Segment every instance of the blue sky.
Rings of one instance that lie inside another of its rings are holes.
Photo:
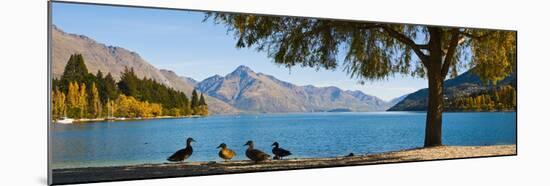
[[[381,81],[371,82],[362,85],[345,73],[341,67],[334,71],[322,69],[318,71],[310,68],[293,67],[291,70],[275,64],[268,58],[266,53],[258,52],[253,49],[236,49],[235,40],[223,25],[215,25],[211,22],[202,22],[204,14],[199,12],[121,7],[57,3],[53,3],[52,12],[53,23],[65,32],[85,35],[97,41],[108,45],[119,46],[138,53],[144,59],[158,68],[171,70],[180,75],[190,77],[200,81],[215,74],[224,75],[229,73],[240,65],[245,65],[257,72],[261,72],[298,85],[335,86],[348,90],[360,90],[368,94],[387,100],[427,87],[427,80],[398,75]]]

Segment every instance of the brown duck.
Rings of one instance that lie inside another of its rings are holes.
[[[191,142],[197,142],[192,138],[187,138],[186,144],[186,148],[179,150],[169,157],[167,160],[173,162],[179,162],[189,158],[192,154],[193,153],[193,149],[191,145]]]
[[[217,148],[221,148],[218,154],[220,158],[221,157],[225,161],[231,160],[236,154],[233,150],[229,149],[225,143],[221,143]]]
[[[256,163],[262,161],[266,160],[271,156],[259,150],[255,149],[252,141],[248,141],[244,146],[247,146],[248,144],[248,147],[246,151],[246,155],[248,158]]]
[[[276,156],[274,156],[274,159],[281,159],[282,161],[283,157],[288,156],[293,154],[289,151],[279,147],[279,143],[277,142],[275,142],[271,145],[275,147],[272,149],[272,153]]]

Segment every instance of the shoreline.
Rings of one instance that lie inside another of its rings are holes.
[[[76,119],[71,123],[66,124],[60,123],[59,124],[56,120],[52,120],[52,124],[68,125],[73,124],[79,124],[93,122],[97,122],[108,121],[112,122],[127,121],[138,121],[145,120],[166,119],[171,119],[192,118],[203,118],[208,116],[194,115],[190,115],[188,116],[167,116],[147,117],[127,118],[122,117],[116,118],[86,118]]]
[[[277,160],[269,160],[255,164],[249,160],[224,161],[169,163],[132,165],[124,166],[102,167],[76,168],[56,169],[52,169],[53,184],[62,184],[107,181],[174,177],[208,175],[238,173],[285,170],[317,168],[363,165],[406,162],[468,158],[483,157],[508,156],[517,154],[517,150],[516,145],[496,145],[492,146],[444,146],[412,149],[374,154],[360,155],[349,157],[308,158]]]
[[[129,121],[151,120],[160,119],[170,119],[193,118],[202,118],[210,116],[243,116],[250,115],[273,114],[291,114],[314,113],[381,113],[386,112],[386,113],[409,112],[420,113],[424,113],[427,111],[370,111],[368,112],[291,112],[285,113],[287,112],[275,113],[248,113],[226,114],[211,114],[207,116],[198,115],[180,116],[163,116],[142,118],[138,117],[139,118],[122,118],[124,117],[118,118],[88,118],[74,119],[73,123],[69,123],[68,125],[73,124],[79,124],[93,122],[112,121],[110,122]],[[446,111],[442,113],[495,113],[502,112],[504,113],[517,112],[516,110],[508,110],[504,111]],[[52,124],[57,124],[66,125],[68,124],[59,123],[55,120],[52,120]]]

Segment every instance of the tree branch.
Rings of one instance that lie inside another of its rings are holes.
[[[429,60],[427,56],[420,50],[423,49],[428,49],[428,45],[419,45],[417,44],[411,39],[405,35],[393,29],[387,25],[380,25],[380,26],[387,34],[403,43],[408,46],[412,48],[412,49],[424,65],[427,67],[429,66]]]
[[[445,53],[445,57],[441,71],[442,78],[444,79],[447,75],[449,71],[451,64],[453,58],[456,51],[456,49],[459,44],[459,43],[464,42],[465,39],[460,39],[460,33],[458,29],[457,28],[453,28],[451,32],[452,34],[451,39]]]
[[[469,33],[465,31],[459,31],[459,35],[460,34],[473,39],[483,39],[483,38],[488,36],[489,35],[491,34],[487,33],[483,35],[477,36],[471,33]]]

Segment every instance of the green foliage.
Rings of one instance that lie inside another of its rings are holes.
[[[199,100],[198,95],[196,89],[194,89],[192,93],[191,104],[191,108],[193,108],[193,109],[199,106]]]
[[[61,79],[53,79],[52,84],[53,89],[52,96],[52,114],[54,119],[66,116],[72,118],[87,118],[118,117],[153,117],[165,115],[170,116],[182,116],[194,114],[204,115],[208,115],[208,109],[204,97],[198,98],[196,91],[194,93],[196,105],[192,107],[187,97],[183,92],[177,91],[153,80],[148,78],[139,79],[136,75],[133,69],[126,68],[121,75],[121,80],[117,83],[109,72],[105,77],[102,72],[98,71],[96,75],[88,73],[84,60],[80,54],[75,54],[71,56]]]
[[[515,62],[515,49],[516,37],[515,32],[478,29],[456,28],[449,28],[430,26],[363,22],[293,17],[267,16],[259,15],[224,13],[207,13],[205,20],[211,19],[217,24],[223,24],[236,37],[236,47],[254,47],[260,51],[264,51],[273,59],[275,63],[284,65],[289,68],[296,65],[307,67],[334,69],[339,65],[343,65],[351,77],[361,80],[378,80],[399,73],[423,77],[430,71],[441,73],[443,77],[447,77],[448,72],[452,76],[456,76],[458,71],[463,67],[479,66],[477,73],[484,80],[489,80],[495,82],[502,79],[511,72]],[[440,58],[434,58],[437,54]]]
[[[72,55],[71,55],[65,67],[63,74],[61,78],[62,81],[71,82],[84,82],[86,79],[87,74],[88,76],[88,70],[84,62],[83,56],[80,54],[74,54]]]
[[[207,105],[205,100],[203,94],[201,93],[199,101],[199,104],[200,106]]]
[[[110,73],[109,73],[101,80],[103,81],[100,92],[101,92],[102,96],[102,102],[106,103],[106,100],[113,100],[117,98],[119,90],[118,89],[116,83],[114,79]]]

